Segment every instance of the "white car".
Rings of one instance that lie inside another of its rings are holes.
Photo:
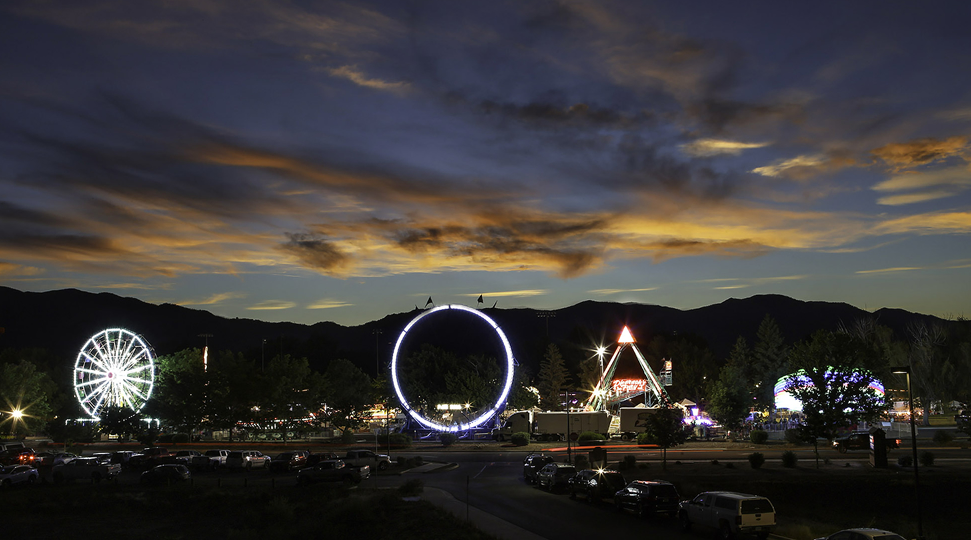
[[[819,538],[815,540],[904,540],[904,538],[897,534],[890,531],[871,528],[856,528],[843,530],[832,534],[826,537]]]
[[[255,468],[269,468],[270,457],[265,455],[258,451],[251,450],[249,451],[231,451],[226,458],[225,465],[227,468],[249,470]]]
[[[28,465],[14,465],[0,468],[0,487],[5,488],[9,487],[15,484],[34,484],[37,480],[39,476],[37,469]]]

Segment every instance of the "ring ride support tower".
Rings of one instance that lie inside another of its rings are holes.
[[[632,349],[642,370],[646,376],[647,384],[644,392],[646,405],[651,408],[670,408],[674,405],[660,381],[647,362],[644,356],[636,345],[635,341],[626,325],[622,331],[616,347],[594,391],[590,401],[591,408],[595,411],[606,410],[609,403],[611,385],[620,355],[628,346]]]

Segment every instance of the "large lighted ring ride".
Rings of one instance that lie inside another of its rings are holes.
[[[660,380],[651,368],[636,344],[635,340],[626,325],[622,331],[615,349],[594,390],[588,403],[588,408],[597,411],[607,410],[608,406],[627,400],[636,395],[643,393],[645,405],[649,408],[670,408],[673,404]],[[614,376],[621,353],[628,348],[632,349],[641,368],[647,381],[639,384],[614,384],[622,381],[614,381]]]
[[[426,429],[439,432],[459,432],[474,429],[483,425],[495,416],[502,408],[509,393],[513,379],[515,362],[509,342],[497,323],[481,311],[462,305],[451,304],[436,307],[422,313],[413,319],[404,329],[396,342],[392,358],[391,371],[393,385],[397,396],[403,408],[413,420]],[[488,324],[500,339],[503,345],[506,358],[506,366],[503,389],[494,405],[476,416],[465,421],[447,425],[434,421],[423,416],[413,408],[409,400],[402,391],[398,378],[399,356],[403,343],[409,331],[420,321],[432,315],[447,310],[459,310],[476,315]]]
[[[154,355],[151,347],[141,336],[124,329],[114,328],[104,330],[91,337],[79,352],[74,369],[74,390],[82,409],[91,419],[98,419],[105,408],[113,406],[131,410],[133,415],[143,407],[151,395],[155,380]]]
[[[774,387],[774,401],[776,409],[785,409],[796,412],[802,412],[803,408],[802,403],[789,391],[794,387],[810,387],[815,385],[806,375],[801,371],[779,378]],[[880,381],[874,378],[865,377],[868,381],[868,387],[871,392],[878,396],[885,396],[885,387]],[[864,380],[863,376],[856,372],[854,372],[853,380],[857,381]],[[831,367],[830,366],[824,374],[824,379],[829,380]],[[789,384],[791,380],[795,384]]]

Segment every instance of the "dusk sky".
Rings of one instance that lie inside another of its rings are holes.
[[[840,301],[871,310],[891,306],[951,318],[971,315],[971,6],[968,2],[377,2],[5,0],[0,6],[0,285],[31,291],[77,288],[208,310],[221,316],[307,323],[328,320],[351,326],[425,305],[426,300],[486,307],[556,309],[587,300],[657,304],[686,309],[773,292],[804,300]]]

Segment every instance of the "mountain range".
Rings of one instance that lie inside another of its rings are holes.
[[[280,353],[307,357],[315,369],[322,369],[331,358],[347,358],[370,374],[387,369],[396,340],[408,323],[425,310],[397,313],[357,326],[343,326],[329,321],[308,325],[221,317],[207,311],[170,304],[157,305],[109,293],[92,293],[71,289],[42,292],[26,292],[0,286],[0,348],[44,347],[73,365],[81,346],[94,334],[104,329],[121,327],[142,335],[160,355],[207,344],[214,350],[232,350],[263,362]],[[590,339],[589,347],[615,342],[624,326],[628,326],[637,340],[644,343],[655,335],[693,335],[704,339],[717,359],[725,359],[739,335],[754,343],[757,330],[765,315],[773,316],[788,344],[799,341],[818,329],[833,330],[868,317],[893,330],[896,339],[907,339],[907,326],[916,321],[946,323],[942,318],[887,307],[871,312],[844,303],[803,301],[779,295],[760,295],[687,310],[645,304],[586,301],[556,310],[486,308],[481,311],[496,321],[508,338],[517,361],[536,373],[547,343],[575,342]],[[447,331],[454,341],[463,340],[468,345],[468,333]],[[482,330],[494,335],[484,324]]]

